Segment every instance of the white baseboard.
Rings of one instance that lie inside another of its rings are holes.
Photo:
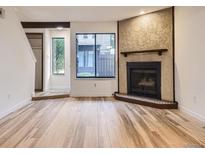
[[[179,110],[192,116],[204,123],[205,123],[205,116],[203,116],[185,107],[181,105],[179,105]]]
[[[0,113],[0,119],[1,119],[11,113],[27,105],[31,103],[31,98],[27,98],[29,99],[26,99],[18,103],[17,104],[6,111]]]

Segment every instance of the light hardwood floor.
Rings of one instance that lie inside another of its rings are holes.
[[[176,110],[163,110],[151,108],[114,100],[113,98],[65,98],[67,99],[37,101],[19,110],[0,120],[0,147],[78,147],[158,147],[205,147],[205,125],[195,119]]]

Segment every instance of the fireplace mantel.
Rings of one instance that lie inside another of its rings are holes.
[[[123,53],[124,57],[128,57],[126,56],[130,54],[145,53],[158,53],[159,56],[161,56],[163,52],[167,52],[169,50],[167,49],[151,49],[147,50],[144,50],[130,51],[121,52],[122,55]]]

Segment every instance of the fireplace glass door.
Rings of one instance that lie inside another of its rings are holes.
[[[150,63],[146,62],[134,63],[132,62],[130,65],[129,62],[127,66],[128,76],[128,94],[138,96],[143,96],[147,97],[156,98],[160,99],[161,95],[160,85],[161,81],[160,82],[161,76],[160,65],[158,62],[154,63],[155,62]]]

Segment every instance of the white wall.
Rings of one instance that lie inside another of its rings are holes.
[[[44,69],[43,72],[44,88],[43,86],[44,91],[49,91],[50,87],[50,81],[51,69],[50,65],[51,67],[51,53],[50,38],[50,31],[47,29],[45,29],[44,34],[44,43],[43,47],[44,45],[43,57],[44,61],[43,66],[44,64],[43,69]]]
[[[44,91],[57,90],[61,90],[66,91],[64,90],[70,91],[70,29],[67,28],[63,30],[58,31],[58,30],[51,28],[25,28],[24,31],[30,33],[43,33],[44,38],[43,49],[43,60],[44,58],[43,67],[43,87]],[[65,75],[52,75],[51,62],[51,52],[52,48],[51,40],[52,42],[52,37],[64,37],[65,39]]]
[[[205,27],[205,7],[175,7],[175,44],[176,48],[175,53],[175,60],[176,70],[175,74],[176,80],[176,99],[179,103],[180,109],[187,112],[200,119],[205,121]]]
[[[0,18],[0,76],[0,117],[1,117],[9,113],[26,104],[30,103],[31,96],[34,91],[34,81],[35,59],[33,53],[22,27],[16,15],[12,8],[5,7],[5,19]]]
[[[116,90],[117,92],[117,64],[116,67],[116,78],[112,79],[82,79],[76,78],[76,33],[84,32],[89,33],[89,32],[104,33],[115,33],[117,34],[117,22],[71,22],[71,95],[74,96],[111,96]],[[116,55],[117,53],[117,48],[116,50]],[[116,41],[117,39],[117,35],[116,36]]]
[[[45,91],[49,90],[50,78],[50,33],[49,29],[39,28],[24,28],[24,31],[27,33],[43,33],[43,90]]]

